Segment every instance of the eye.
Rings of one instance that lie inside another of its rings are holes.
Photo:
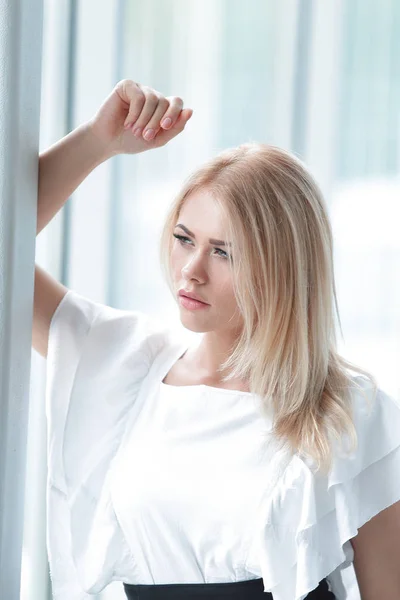
[[[191,241],[188,237],[179,235],[177,234],[173,234],[174,237],[183,245],[187,245],[187,242],[191,242]],[[228,259],[231,257],[226,252],[221,249],[217,248],[214,248],[216,251],[223,258]]]
[[[178,239],[183,245],[185,240],[191,241],[187,237],[176,234],[173,234],[173,236],[177,239]]]

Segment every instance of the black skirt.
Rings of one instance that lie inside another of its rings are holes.
[[[273,595],[269,592],[264,592],[264,587],[262,578],[243,581],[224,583],[167,584],[152,584],[148,585],[140,584],[136,585],[123,583],[127,599],[129,600],[228,600],[273,600]],[[336,600],[334,595],[328,588],[327,579],[323,579],[316,588],[305,597],[310,600]]]

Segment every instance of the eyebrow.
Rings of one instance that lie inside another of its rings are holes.
[[[222,240],[212,239],[214,238],[209,238],[209,242],[212,244],[220,246],[232,246],[231,242],[226,242]],[[178,224],[174,227],[179,227],[189,235],[195,239],[195,234],[182,224]]]

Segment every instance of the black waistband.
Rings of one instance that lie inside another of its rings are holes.
[[[152,584],[148,585],[142,584],[133,585],[124,583],[124,589],[128,600],[206,600],[221,600],[225,599],[234,600],[273,600],[273,595],[269,592],[264,592],[263,578],[261,578],[243,581],[224,583],[165,584]],[[316,588],[305,597],[310,600],[335,600],[334,594],[329,591],[327,582],[324,578]]]

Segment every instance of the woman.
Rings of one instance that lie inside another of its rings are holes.
[[[170,210],[161,236],[160,256],[185,329],[203,334],[192,344],[140,311],[124,311],[96,303],[59,284],[36,267],[33,345],[48,361],[46,400],[48,423],[48,550],[55,600],[88,599],[114,581],[121,581],[127,598],[211,598],[295,600],[360,598],[367,600],[400,598],[400,404],[377,387],[374,378],[337,355],[334,323],[335,292],[331,227],[320,190],[302,163],[288,152],[253,142],[222,152],[188,178]],[[38,232],[47,224],[81,181],[101,162],[119,153],[136,153],[162,146],[181,132],[192,113],[178,97],[168,97],[130,80],[121,80],[93,118],[40,156]]]

